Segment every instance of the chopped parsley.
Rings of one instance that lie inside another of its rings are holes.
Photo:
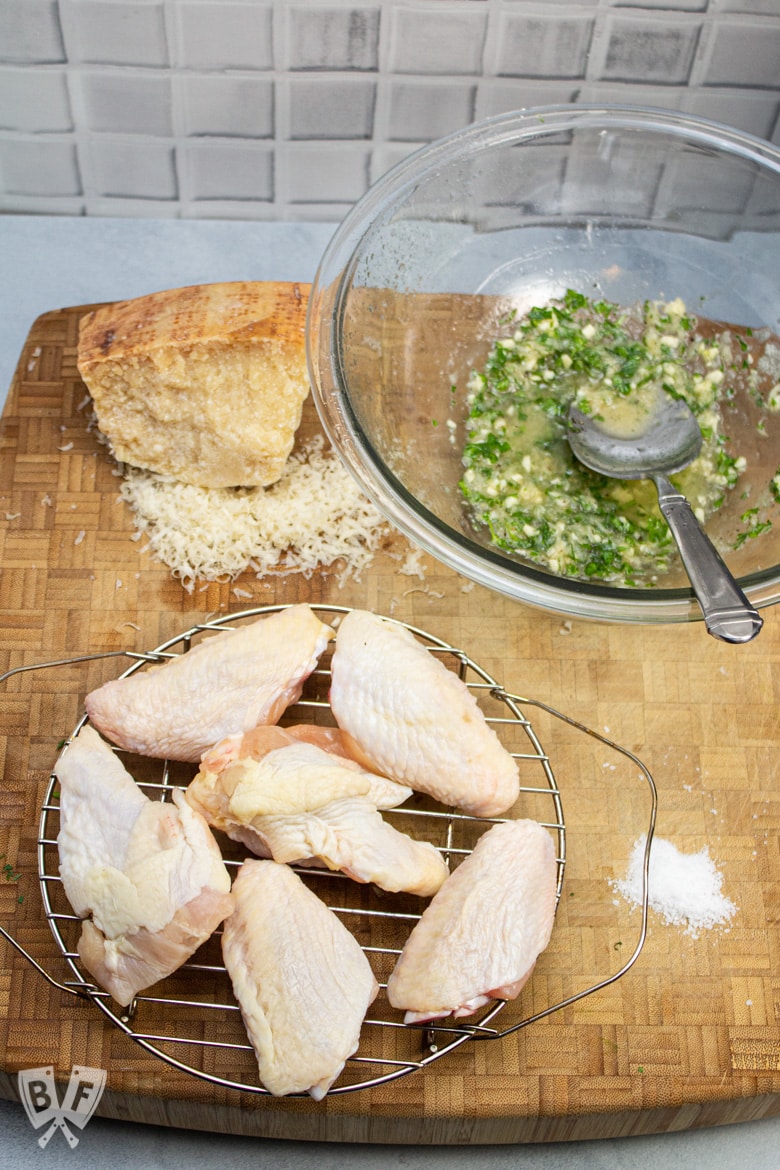
[[[7,882],[17,883],[21,877],[21,872],[17,872],[9,862],[5,861],[5,863],[2,867],[2,871],[3,879]],[[20,905],[24,900],[24,894],[18,894],[17,901]],[[4,861],[6,855],[0,853],[0,861]]]
[[[742,523],[748,526],[742,532],[737,535],[732,547],[736,550],[740,548],[748,539],[757,537],[772,528],[772,521],[768,519],[762,520],[758,518],[759,514],[759,510],[756,506],[745,511],[741,516]]]

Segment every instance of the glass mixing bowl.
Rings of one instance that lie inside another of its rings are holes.
[[[489,535],[474,526],[460,492],[469,374],[483,365],[504,313],[544,303],[570,289],[625,305],[681,297],[696,317],[752,329],[750,360],[761,363],[765,390],[780,377],[780,149],[730,128],[681,114],[646,108],[584,105],[527,109],[479,122],[419,150],[378,180],[337,228],[321,260],[308,302],[307,343],[314,398],[326,433],[343,460],[387,518],[419,546],[466,577],[507,596],[554,612],[594,619],[643,622],[696,620],[701,614],[681,568],[671,569],[653,589],[626,588],[565,578],[491,545]],[[770,488],[780,466],[780,415],[742,387],[727,408],[728,452],[746,458],[747,470],[707,528],[750,600],[760,609],[780,599],[780,513]],[[734,550],[746,509],[755,507],[774,525]]]

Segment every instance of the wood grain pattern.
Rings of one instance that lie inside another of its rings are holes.
[[[0,429],[0,671],[91,651],[153,647],[199,620],[257,605],[298,601],[363,606],[401,618],[463,647],[510,690],[548,702],[636,752],[652,770],[661,794],[657,832],[689,853],[707,847],[738,910],[729,926],[692,936],[651,914],[648,940],[634,969],[611,986],[498,1042],[470,1042],[426,1070],[377,1088],[325,1099],[278,1101],[219,1088],[163,1065],[117,1031],[93,1006],[52,989],[11,947],[0,941],[0,1093],[16,1098],[16,1071],[51,1063],[64,1082],[73,1063],[104,1067],[110,1074],[100,1113],[134,1120],[274,1137],[424,1144],[568,1140],[722,1124],[780,1113],[780,870],[776,773],[780,732],[780,627],[777,613],[769,610],[761,636],[747,647],[730,647],[708,638],[701,623],[660,629],[562,621],[477,588],[425,557],[425,579],[405,576],[394,544],[377,556],[371,571],[339,588],[332,572],[258,582],[253,575],[187,592],[133,540],[132,517],[118,498],[115,470],[88,423],[88,400],[75,366],[78,319],[88,306],[44,314],[31,329]],[[553,938],[522,998],[500,1017],[503,1026],[616,970],[637,932],[637,914],[612,891],[610,879],[623,876],[630,849],[646,825],[648,797],[632,766],[576,731],[539,714],[533,721],[550,756],[564,796],[569,852],[564,893]],[[40,801],[60,740],[79,719],[86,690],[119,671],[115,660],[12,676],[0,692],[0,852],[19,881],[0,880],[0,920],[58,980],[68,977],[43,917],[37,880],[36,842]]]

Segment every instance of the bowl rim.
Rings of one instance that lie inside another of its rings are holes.
[[[380,175],[337,226],[322,255],[311,285],[306,324],[306,351],[313,397],[323,429],[339,457],[378,510],[413,543],[468,579],[509,597],[557,613],[606,621],[648,623],[702,620],[701,611],[691,588],[629,589],[556,576],[537,567],[513,562],[462,534],[457,534],[408,492],[376,452],[362,429],[348,397],[341,356],[345,298],[358,257],[360,243],[371,230],[377,209],[386,207],[390,196],[397,202],[426,175],[456,156],[465,157],[483,147],[518,144],[541,135],[551,136],[572,128],[654,130],[734,154],[780,176],[780,148],[758,137],[710,119],[660,107],[614,103],[571,103],[526,107],[479,120],[422,146]],[[739,584],[757,609],[780,602],[780,565],[739,577]],[[323,393],[320,369],[322,318],[329,322],[326,348],[337,393]],[[335,294],[326,308],[326,291],[335,284]]]
[[[472,122],[457,130],[424,144],[393,165],[378,178],[354,204],[337,226],[322,255],[315,279],[335,251],[343,252],[345,244],[356,229],[363,235],[372,222],[372,211],[375,205],[383,202],[389,190],[397,188],[399,193],[407,183],[418,182],[421,166],[433,168],[459,150],[473,152],[482,146],[486,136],[494,146],[560,132],[575,125],[587,128],[603,128],[605,121],[619,128],[655,128],[682,137],[689,136],[720,149],[726,148],[780,173],[780,148],[766,140],[718,121],[683,112],[650,105],[619,103],[561,103],[519,108]]]

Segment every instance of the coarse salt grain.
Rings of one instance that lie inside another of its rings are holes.
[[[651,843],[648,882],[648,904],[668,925],[683,926],[687,934],[697,937],[701,931],[727,923],[736,912],[736,905],[722,894],[722,879],[706,848],[695,854],[683,854],[671,842],[655,837]],[[642,877],[646,837],[643,836],[635,843],[629,861],[625,879],[610,883],[626,900],[638,906],[642,903]]]

